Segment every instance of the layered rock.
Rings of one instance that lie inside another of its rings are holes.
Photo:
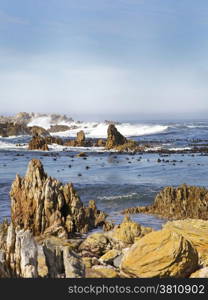
[[[126,209],[123,213],[141,213],[156,214],[166,218],[173,219],[180,219],[191,218],[208,220],[208,190],[205,188],[193,186],[188,186],[184,184],[176,188],[172,187],[167,187],[162,190],[156,197],[154,201],[153,205],[148,206],[144,207],[139,207]]]
[[[97,209],[94,201],[90,201],[88,207],[84,207],[72,184],[61,185],[63,184],[57,180],[47,176],[40,161],[35,159],[30,161],[25,177],[21,178],[18,174],[12,185],[10,194],[11,200],[11,218],[15,227],[18,226],[25,229],[30,229],[35,236],[45,233],[55,234],[59,236],[67,237],[76,233],[76,232],[85,233],[91,229],[104,223],[106,215]]]
[[[164,230],[152,232],[146,235],[133,245],[123,258],[121,264],[121,269],[123,277],[137,277],[141,278],[156,277],[177,277],[184,278],[188,276],[196,270],[198,265],[198,256],[197,252],[190,242],[186,240],[183,236],[175,232],[164,229]]]
[[[4,244],[0,249],[0,278],[16,277],[19,278],[35,278],[39,277],[60,278],[77,278],[85,276],[85,267],[81,259],[73,250],[71,245],[62,239],[53,237],[45,238],[34,238],[31,231],[17,228],[15,229],[12,223],[7,227],[6,238]]]
[[[199,257],[199,262],[200,266],[207,267],[208,267],[208,221],[195,219],[188,219],[184,220],[180,220],[176,221],[168,222],[163,226],[164,228],[177,233],[181,235],[187,240],[192,243],[192,244],[196,249],[198,253]]]

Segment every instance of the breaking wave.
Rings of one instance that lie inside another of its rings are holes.
[[[52,133],[52,135],[58,135],[62,137],[75,137],[78,131],[83,130],[85,133],[86,137],[91,138],[106,138],[108,125],[107,123],[89,122],[78,122],[74,121],[70,122],[65,121],[61,121],[56,125],[66,125],[70,127],[70,129],[64,132]],[[126,137],[137,136],[149,135],[161,133],[168,129],[168,125],[154,125],[138,124],[122,123],[117,125],[116,124],[117,129]],[[45,117],[38,117],[33,119],[27,126],[39,126],[45,128],[47,131],[54,123],[52,124],[50,116]]]

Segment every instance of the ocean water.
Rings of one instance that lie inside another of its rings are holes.
[[[96,201],[98,208],[104,210],[114,222],[119,223],[123,218],[121,211],[127,207],[148,205],[152,203],[157,193],[164,187],[168,185],[177,186],[184,183],[188,184],[208,187],[208,157],[202,153],[191,153],[184,154],[176,153],[163,157],[166,161],[158,163],[159,153],[155,153],[121,154],[106,151],[102,148],[72,148],[55,145],[51,145],[48,153],[40,151],[28,151],[26,146],[31,137],[25,136],[0,138],[0,222],[6,217],[10,218],[10,202],[9,193],[11,185],[17,173],[24,177],[29,161],[33,158],[37,158],[41,160],[47,173],[65,183],[72,182],[80,195],[82,201],[86,203],[92,199]],[[144,143],[148,142],[152,144],[152,148],[182,149],[186,148],[190,149],[196,145],[203,146],[208,144],[208,120],[189,120],[187,121],[169,121],[120,123],[117,127],[122,134]],[[77,131],[83,129],[88,137],[100,138],[106,137],[108,124],[102,123],[82,123],[74,122],[67,125],[77,127],[68,131],[55,134],[64,137],[71,137],[76,136]],[[150,226],[156,229],[160,228],[167,220],[148,215],[138,214],[131,217],[144,226]],[[35,118],[29,125],[37,125],[42,126],[46,129],[50,127],[50,118]],[[81,150],[88,154],[87,159],[75,157]]]

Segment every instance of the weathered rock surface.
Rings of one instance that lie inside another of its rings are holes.
[[[48,145],[45,139],[45,138],[38,136],[33,136],[31,140],[28,145],[28,150],[38,150],[47,151],[49,150]]]
[[[13,123],[7,122],[5,123],[0,124],[0,136],[4,137],[13,136],[24,135],[28,135],[30,134],[30,130],[26,125]]]
[[[192,243],[192,244],[196,249],[198,253],[199,257],[199,264],[202,266],[208,266],[208,221],[195,219],[188,219],[184,220],[181,220],[169,222],[164,225],[164,228],[177,233],[183,236],[187,240]]]
[[[201,219],[208,220],[208,190],[205,188],[193,186],[188,186],[184,184],[176,188],[172,187],[167,187],[162,190],[156,197],[152,206],[131,208],[124,210],[124,213],[142,213],[155,214],[171,219],[183,219],[188,218]]]
[[[195,272],[191,274],[190,278],[208,278],[208,268],[206,267],[207,268],[203,268],[199,270],[198,270]]]
[[[138,277],[142,278],[149,277],[187,277],[197,269],[198,261],[198,255],[195,249],[190,242],[186,240],[183,236],[175,232],[172,232],[164,228],[163,230],[150,233],[145,236],[133,245],[123,258],[122,260],[121,267],[122,274],[126,277]]]
[[[86,278],[118,278],[119,276],[118,272],[112,267],[108,266],[94,266],[91,268],[86,270]]]
[[[52,125],[48,131],[51,133],[62,132],[70,130],[70,127],[66,125]]]
[[[46,129],[45,129],[39,126],[31,126],[33,127],[28,127],[32,136],[46,137],[51,135],[50,134]]]
[[[109,239],[106,234],[102,233],[95,233],[90,235],[89,235],[80,246],[79,249],[80,253],[81,252],[87,256],[92,256],[99,257],[101,256],[105,253],[112,249],[112,245],[110,240]]]
[[[108,127],[107,134],[106,148],[109,149],[111,149],[117,146],[122,145],[126,143],[127,143],[127,139],[118,131],[114,124],[110,124]]]
[[[19,278],[35,278],[39,277],[56,278],[77,278],[85,276],[85,267],[81,259],[72,249],[71,245],[65,240],[57,238],[52,236],[48,238],[34,238],[31,231],[17,228],[15,231],[12,222],[7,229],[7,238],[2,249],[0,247],[0,278],[16,277]]]
[[[78,132],[77,135],[76,139],[70,140],[69,140],[63,144],[66,146],[77,147],[89,147],[93,146],[93,140],[89,139],[87,140],[85,136],[85,134],[83,130],[82,130]]]
[[[90,201],[88,207],[85,207],[74,189],[72,184],[63,185],[57,180],[47,176],[40,161],[35,159],[30,161],[25,177],[21,178],[18,174],[12,185],[10,194],[11,200],[11,218],[15,227],[18,226],[25,229],[30,229],[35,236],[45,233],[50,234],[54,234],[58,236],[67,237],[76,233],[76,232],[85,233],[91,229],[104,224],[106,215],[97,209],[94,201]]]
[[[121,248],[121,249],[129,246],[130,245],[134,244],[135,240],[135,238],[141,236],[141,227],[138,223],[134,222],[127,216],[125,216],[121,224],[116,226],[115,227],[112,231],[108,233],[108,236],[112,239],[114,244],[118,249]]]

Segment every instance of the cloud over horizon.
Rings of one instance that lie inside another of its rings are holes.
[[[198,6],[192,1],[182,0],[180,4],[173,1],[155,0],[146,1],[122,0],[111,1],[105,0],[101,3],[93,0],[89,1],[87,6],[84,0],[69,1],[62,0],[58,3],[54,1],[32,1],[20,0],[19,6],[15,5],[11,8],[0,0],[0,30],[3,38],[0,44],[0,83],[1,113],[14,113],[19,111],[54,112],[74,114],[133,115],[140,114],[199,114],[208,110],[208,89],[207,85],[208,69],[208,44],[207,39],[208,25],[205,21],[206,13],[208,16],[208,3],[202,0]]]

